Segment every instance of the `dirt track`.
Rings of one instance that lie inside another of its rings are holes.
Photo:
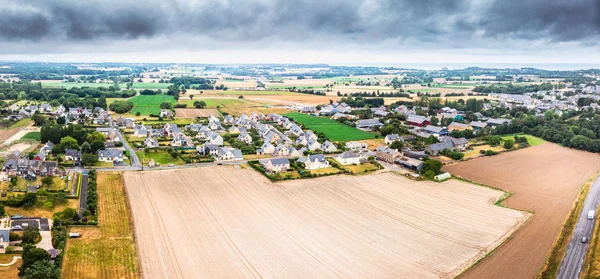
[[[454,180],[443,183],[416,182],[392,173],[357,176],[337,176],[272,184],[253,170],[238,170],[232,167],[206,167],[193,169],[125,173],[125,180],[133,214],[142,270],[144,278],[225,278],[253,278],[449,278],[455,276],[496,246],[522,224],[529,214],[493,205],[502,192]]]
[[[444,167],[445,170],[473,181],[507,190],[515,194],[503,202],[506,206],[534,211],[534,215],[513,237],[488,258],[463,275],[462,278],[535,278],[543,266],[579,191],[584,182],[600,168],[600,155],[561,147],[555,144],[547,143],[541,145],[499,155],[472,160]]]

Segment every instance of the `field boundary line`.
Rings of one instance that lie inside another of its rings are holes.
[[[584,183],[576,198],[568,215],[565,219],[562,225],[562,228],[558,236],[554,242],[553,247],[537,277],[538,278],[556,278],[558,272],[568,245],[571,239],[579,217],[579,213],[591,186],[596,179],[600,176],[600,171],[597,171]],[[587,254],[584,260],[584,269],[586,265]],[[588,249],[588,253],[593,249]],[[544,273],[549,272],[549,275]],[[580,273],[580,275],[584,273]]]
[[[529,213],[528,217],[516,227],[514,231],[506,238],[494,248],[480,258],[470,266],[457,275],[455,278],[457,278],[461,276],[469,271],[474,268],[484,260],[486,259],[513,238],[515,234],[529,222],[533,218],[531,218],[535,213],[534,211],[517,208],[507,206],[503,204],[503,200],[504,201],[513,195],[513,192],[507,191],[503,189],[471,181],[460,176],[456,175],[452,175],[452,179],[454,179],[475,185],[481,187],[483,187],[503,192],[503,195],[498,198],[494,204],[496,206],[506,208],[523,212]]]

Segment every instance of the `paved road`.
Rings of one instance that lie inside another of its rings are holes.
[[[589,210],[596,210],[600,199],[600,176],[592,185],[586,198],[573,235],[568,247],[567,252],[561,264],[557,278],[566,279],[579,278],[579,276],[583,266],[585,256],[589,247],[589,243],[582,243],[581,241],[583,237],[591,238],[596,219],[590,220],[587,218]]]
[[[87,208],[88,185],[88,175],[86,170],[85,174],[81,174],[82,176],[81,180],[80,199],[80,203],[79,214],[81,215]]]
[[[113,121],[112,117],[113,116],[109,117],[109,123],[111,128],[116,129],[117,133],[119,139],[122,143],[124,148],[129,151],[129,158],[131,163],[131,167],[135,169],[141,168],[141,165],[138,157],[134,150],[130,147],[128,143],[122,135],[118,127],[115,128],[114,122]]]

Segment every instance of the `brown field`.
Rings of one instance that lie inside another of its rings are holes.
[[[342,175],[274,184],[253,170],[228,167],[206,167],[193,169],[125,173],[126,186],[134,218],[143,276],[147,278],[242,278],[246,277],[289,278],[448,278],[456,276],[501,243],[527,219],[528,213],[493,205],[504,192],[455,180],[440,183],[412,181],[390,172],[359,176]]]
[[[131,219],[123,185],[123,175],[119,173],[98,172],[98,191],[99,219],[100,227],[72,227],[70,232],[78,232],[82,233],[82,238],[68,240],[62,271],[62,278],[140,278],[138,258],[133,232],[133,226],[130,221]]]
[[[508,241],[487,258],[464,274],[462,278],[533,278],[537,276],[546,261],[565,220],[581,187],[600,167],[600,155],[561,147],[555,144],[546,143],[540,145],[498,155],[471,160],[452,165],[445,166],[443,170],[476,182],[510,191],[515,193],[502,203],[507,206],[533,211],[534,215],[529,222]]]
[[[4,129],[0,129],[0,142],[4,142],[3,143],[8,139],[19,132],[22,128],[23,127],[15,127],[17,128]]]
[[[10,266],[4,267],[5,266],[0,266],[0,278],[19,278],[18,275],[19,270],[18,269],[21,265],[23,260],[19,259],[18,259],[16,263]],[[0,254],[0,264],[6,264],[10,263],[13,259],[14,256],[21,256],[17,254]]]
[[[60,205],[56,205],[49,209],[42,206],[36,206],[27,209],[20,207],[17,208],[13,207],[6,206],[6,212],[10,215],[17,215],[32,216],[48,218],[52,219],[55,213],[62,211],[67,208],[71,208],[78,209],[79,207],[79,199],[67,199],[65,204]],[[39,199],[42,200],[42,198]]]
[[[176,117],[181,118],[187,118],[204,117],[208,117],[211,115],[218,117],[220,114],[218,110],[214,109],[175,109],[176,115]]]

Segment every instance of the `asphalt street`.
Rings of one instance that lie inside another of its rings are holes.
[[[578,278],[583,267],[584,259],[588,249],[590,239],[591,239],[596,218],[592,220],[588,219],[588,214],[589,210],[596,210],[600,199],[600,177],[592,185],[586,198],[573,234],[565,255],[561,264],[557,278],[564,279],[569,279]],[[582,242],[583,236],[588,238],[587,244]]]

